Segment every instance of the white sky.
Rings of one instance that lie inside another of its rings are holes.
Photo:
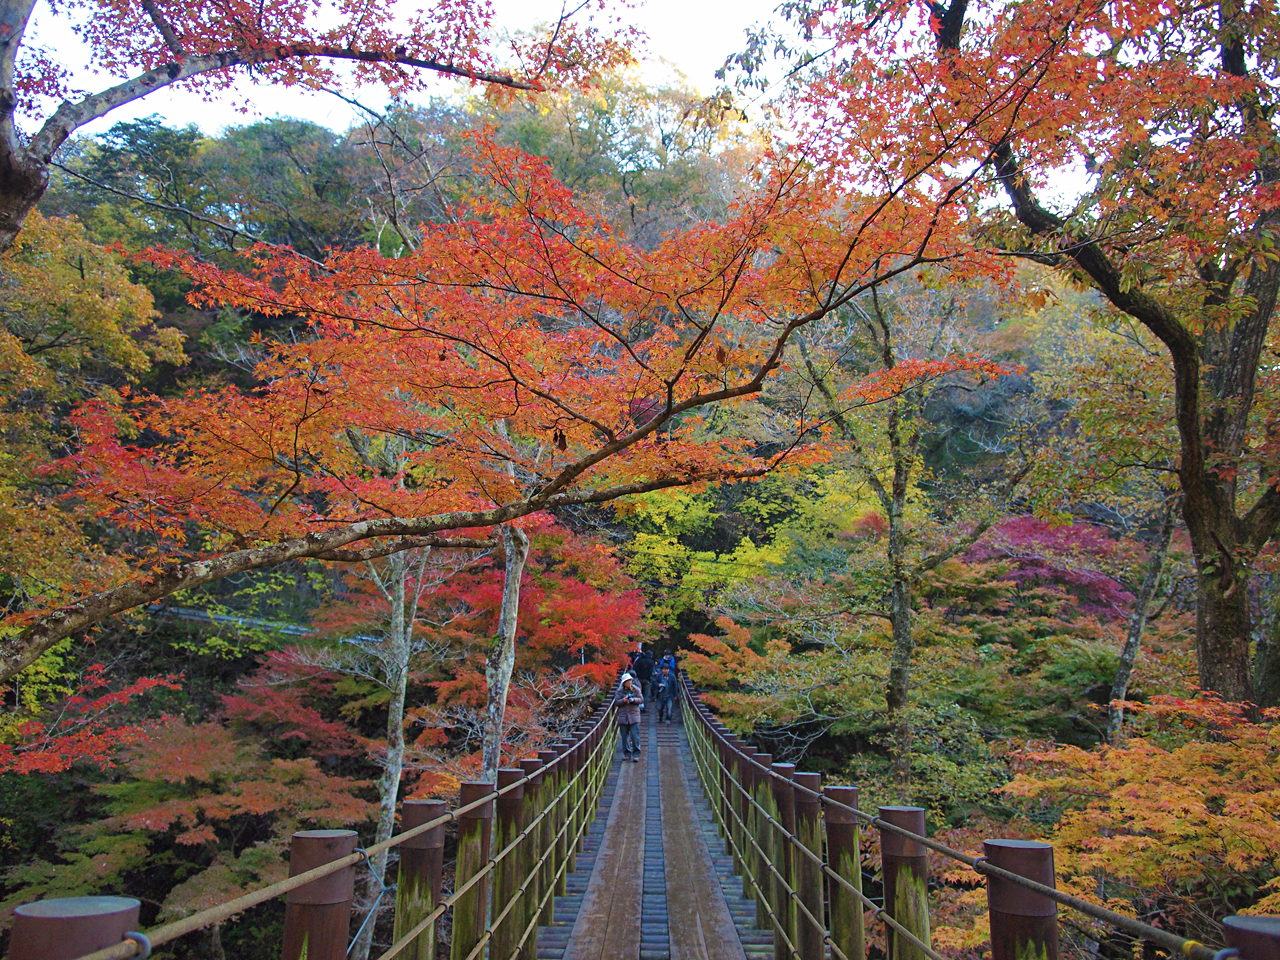
[[[672,67],[683,73],[691,87],[709,94],[717,84],[714,75],[727,56],[743,47],[745,29],[769,18],[777,0],[641,0],[626,15],[649,37],[643,75],[653,83],[670,77]],[[207,133],[217,133],[229,125],[241,125],[264,117],[287,116],[307,119],[343,130],[357,118],[355,109],[332,96],[276,86],[244,84],[241,95],[229,90],[212,103],[180,90],[162,90],[114,112],[79,132],[98,134],[117,122],[157,114],[172,125],[196,124]],[[52,49],[63,63],[84,63],[86,58],[78,38],[41,3],[27,37]],[[494,0],[496,25],[516,31],[557,17],[561,9],[559,0]],[[86,89],[100,89],[109,79],[86,72],[73,77],[73,85]],[[439,97],[466,89],[464,83],[442,79],[436,83]],[[360,93],[361,100],[377,108],[384,100],[368,88]],[[247,102],[252,105],[248,113],[237,108]]]

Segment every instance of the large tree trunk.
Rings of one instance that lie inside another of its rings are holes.
[[[911,775],[912,730],[908,711],[911,663],[914,647],[910,586],[903,577],[896,577],[891,588],[891,617],[893,640],[886,704],[888,708],[892,745],[891,769],[895,783],[904,790],[908,787]]]
[[[1202,689],[1215,692],[1230,702],[1253,702],[1254,692],[1250,669],[1249,645],[1252,633],[1252,622],[1247,583],[1243,576],[1238,575],[1227,580],[1215,570],[1206,571],[1202,565],[1197,575],[1197,650],[1199,665],[1199,683]]]
[[[514,665],[521,581],[529,549],[529,541],[523,530],[506,523],[502,528],[502,538],[506,556],[502,605],[496,636],[490,648],[486,667],[487,701],[484,723],[482,762],[482,781],[496,783],[504,735],[505,709]]]
[[[1149,558],[1142,586],[1136,599],[1127,634],[1110,694],[1106,740],[1115,744],[1123,723],[1124,709],[1120,702],[1125,700],[1150,610],[1167,556],[1176,522],[1177,508],[1175,500],[1167,506],[1158,539]]]
[[[8,250],[16,239],[26,219],[46,191],[49,181],[49,171],[47,165],[33,164],[23,151],[16,152],[0,147],[0,254]]]
[[[1257,704],[1261,707],[1280,707],[1280,575],[1273,574],[1268,597],[1271,609],[1267,621],[1267,628],[1259,633],[1255,657],[1254,674]]]

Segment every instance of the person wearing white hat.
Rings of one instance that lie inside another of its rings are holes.
[[[627,759],[638,763],[640,759],[640,747],[638,737],[638,730],[641,719],[640,711],[644,703],[644,698],[635,679],[631,673],[623,673],[619,690],[615,700],[615,705],[618,710],[618,720],[624,763]]]

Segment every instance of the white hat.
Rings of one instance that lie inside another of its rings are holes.
[[[621,682],[624,682],[635,679],[631,673],[624,673],[621,678]]]

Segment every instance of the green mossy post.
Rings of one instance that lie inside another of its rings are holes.
[[[543,819],[539,833],[539,856],[550,851],[541,868],[539,883],[539,902],[545,895],[546,899],[539,921],[541,925],[551,925],[554,914],[554,894],[548,896],[548,892],[552,890],[555,865],[554,845],[555,823],[555,813],[552,809]],[[558,755],[554,749],[539,751],[537,756],[542,763],[544,771],[540,792],[540,806],[542,810],[547,810],[552,806],[556,792],[556,774],[554,768],[548,769]]]
[[[764,817],[773,815],[772,793],[769,787],[770,775],[766,772],[772,763],[772,754],[756,754],[754,760],[761,765],[753,770],[752,794],[758,806],[753,805],[754,814],[751,822],[755,843],[759,848],[755,855],[755,886],[752,892],[756,899],[756,928],[772,930],[772,923],[769,914],[771,884],[768,864],[772,855],[771,835],[773,831]]]
[[[524,842],[524,851],[521,856],[522,880],[526,885],[518,927],[521,932],[534,920],[544,888],[541,883],[543,870],[534,868],[545,850],[542,843],[543,830],[541,824],[533,828]],[[542,782],[542,761],[538,759],[520,760],[521,771],[532,779],[525,785],[525,803],[524,816],[526,825],[533,823],[542,810],[543,797]],[[534,923],[520,950],[519,960],[537,960],[538,925]]]
[[[778,824],[770,829],[772,860],[776,873],[770,872],[772,893],[771,904],[775,919],[773,943],[775,960],[791,960],[791,946],[797,943],[797,911],[788,888],[793,885],[795,853],[789,840],[795,833],[794,789],[791,781],[796,765],[789,763],[773,763],[771,769],[769,789],[772,793],[773,815]]]
[[[496,919],[519,897],[521,881],[527,869],[522,857],[523,849],[519,845],[495,864],[493,880],[492,923],[492,935],[489,951],[491,957],[510,958],[524,926],[520,921],[522,914],[520,904],[516,903],[502,920]],[[523,770],[516,768],[500,768],[498,772],[498,789],[511,788],[497,799],[494,854],[504,850],[516,840],[525,822],[525,788],[523,784],[513,786],[525,777]]]
[[[458,848],[456,862],[455,889],[459,889],[487,867],[491,852],[494,803],[491,799],[480,806],[458,817]],[[451,960],[466,960],[485,935],[492,875],[486,875],[454,902],[451,941]],[[466,806],[485,797],[493,797],[494,785],[490,783],[466,782],[461,785],[459,806]]]
[[[823,850],[822,815],[820,799],[821,774],[797,771],[793,776],[794,789],[795,832],[798,842],[817,859],[806,856],[800,851],[793,851],[792,887],[796,890],[799,903],[806,909],[813,920],[796,908],[797,939],[795,943],[802,960],[825,960],[826,954],[823,875],[821,866]]]
[[[739,781],[743,789],[739,794],[740,814],[742,818],[742,824],[740,828],[740,867],[743,880],[743,898],[748,899],[754,896],[754,890],[752,876],[756,858],[750,843],[755,836],[754,825],[755,808],[751,801],[754,796],[755,772],[754,763],[759,755],[756,747],[744,747],[739,760],[738,771]]]
[[[441,824],[401,844],[396,892],[393,941],[398,941],[426,918],[439,902],[443,871],[444,824]],[[446,813],[447,805],[444,801],[424,800],[407,800],[401,806],[401,829],[406,831],[437,819]],[[436,924],[433,923],[414,940],[401,955],[408,960],[436,960]]]
[[[346,960],[355,877],[355,865],[351,866],[287,892],[282,960]],[[290,876],[295,876],[352,854],[357,846],[357,833],[352,830],[310,830],[293,833],[290,850]]]
[[[559,897],[567,896],[567,872],[565,868],[569,855],[568,830],[562,830],[568,822],[570,810],[569,805],[570,795],[566,790],[571,778],[571,759],[564,755],[571,753],[572,743],[563,741],[554,745],[558,756],[563,758],[556,767],[555,784],[555,795],[561,798],[557,801],[554,827],[556,834],[555,871],[555,895]]]
[[[747,850],[745,827],[749,813],[749,805],[744,795],[744,790],[749,790],[750,763],[748,759],[755,754],[756,749],[745,744],[740,744],[732,759],[733,776],[738,786],[734,788],[731,807],[735,814],[733,829],[733,836],[737,849],[733,861],[734,874],[744,877],[744,897],[750,896],[749,886],[746,876],[746,865],[744,861]]]
[[[856,816],[848,808],[858,808],[858,788],[850,786],[828,786],[823,789],[824,796],[834,802],[825,806],[824,813],[828,864],[831,870],[858,891],[862,891],[859,826]],[[829,926],[833,944],[850,960],[862,960],[866,955],[863,903],[847,888],[834,880],[828,880],[828,893],[830,908]]]
[[[928,872],[926,848],[921,844],[882,827],[879,832],[882,854],[885,912],[924,944],[931,945],[927,890]],[[878,815],[884,821],[922,836],[926,830],[924,808],[905,806],[881,806]],[[927,960],[922,951],[892,928],[886,927],[887,960]]]
[[[1003,878],[988,875],[987,882],[993,960],[1059,960],[1059,937],[1056,902]],[[1047,886],[1055,887],[1054,851],[1050,844],[1033,841],[997,839],[984,841],[984,854],[990,864]]]

